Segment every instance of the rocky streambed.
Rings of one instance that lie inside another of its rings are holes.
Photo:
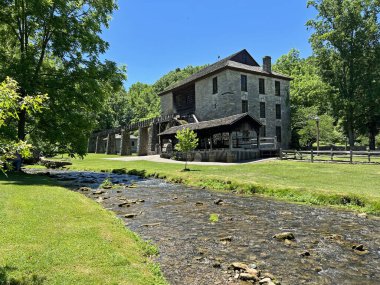
[[[113,211],[124,221],[126,225],[146,240],[151,240],[159,247],[160,253],[157,259],[166,278],[172,284],[358,284],[380,284],[380,219],[329,208],[293,204],[260,197],[247,197],[192,188],[181,185],[173,185],[157,179],[141,179],[136,176],[86,172],[49,171],[49,175],[75,191],[95,200],[106,208]],[[107,178],[114,186],[104,184],[105,189],[99,189],[99,185]]]

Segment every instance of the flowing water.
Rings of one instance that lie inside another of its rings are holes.
[[[234,194],[222,193],[170,184],[158,179],[140,179],[136,176],[85,172],[51,171],[50,175],[73,189],[83,186],[91,187],[92,190],[80,192],[102,204],[106,208],[115,212],[125,223],[127,227],[136,232],[145,240],[151,240],[158,246],[160,253],[157,259],[166,278],[172,284],[251,284],[234,278],[234,272],[228,271],[229,263],[237,261],[256,265],[261,272],[269,272],[283,284],[380,284],[380,221],[377,217],[362,218],[351,212],[329,208],[294,204],[256,196],[247,197]],[[100,183],[108,177],[115,183],[122,183],[119,187],[96,192]],[[295,237],[295,242],[286,242],[277,240],[272,236],[281,232],[292,232]],[[210,214],[218,214],[218,222],[210,222]],[[355,250],[351,247],[361,244],[365,247],[361,250]],[[304,251],[309,251],[310,256],[301,256]]]

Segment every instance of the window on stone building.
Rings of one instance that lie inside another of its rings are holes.
[[[281,137],[282,133],[281,128],[280,126],[276,126],[276,132],[277,142],[281,142]]]
[[[131,141],[131,145],[132,147],[136,145],[133,145],[136,143],[133,141]]]
[[[260,102],[260,118],[264,118],[266,117],[265,102]]]
[[[247,76],[245,75],[241,75],[241,91],[247,91]]]
[[[280,86],[280,81],[275,81],[275,94],[276,96],[280,96],[281,92],[280,94],[280,90],[281,88],[280,89],[281,84]]]
[[[265,94],[265,80],[263,78],[259,78],[259,94]]]
[[[242,113],[247,113],[248,111],[248,100],[242,100]]]
[[[213,94],[216,94],[218,91],[218,81],[217,79],[219,78],[215,77],[213,79]]]
[[[266,126],[264,125],[262,126],[261,127],[259,133],[260,137],[266,137]]]
[[[276,119],[281,119],[281,104],[276,104]]]

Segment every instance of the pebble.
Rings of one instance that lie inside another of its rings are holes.
[[[87,187],[81,187],[77,190],[80,191],[84,192],[91,191],[91,188]]]
[[[227,237],[222,237],[221,236],[220,241],[224,241],[231,242],[232,240],[232,236],[225,236]]]
[[[239,277],[242,280],[246,280],[246,281],[250,280],[255,281],[259,281],[259,279],[256,275],[248,273],[241,273]]]
[[[222,199],[218,199],[214,201],[214,204],[219,205],[224,204],[224,201]]]
[[[284,240],[286,239],[291,240],[295,239],[295,237],[293,233],[289,232],[282,232],[284,233],[279,233],[274,235],[273,238],[275,238],[279,240]]]
[[[357,216],[361,218],[367,219],[368,217],[369,216],[365,213],[359,213]]]
[[[299,254],[301,257],[305,257],[310,256],[310,252],[306,250],[304,251]]]
[[[271,285],[275,285],[275,282],[274,284],[270,278],[263,278],[265,279],[261,279],[259,282],[259,284]]]
[[[245,264],[240,262],[234,262],[230,264],[229,268],[231,268],[235,270],[246,270],[248,267],[249,266]]]

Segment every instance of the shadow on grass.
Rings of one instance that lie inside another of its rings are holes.
[[[17,269],[18,268],[7,266],[3,266],[5,267],[0,267],[0,285],[43,285],[46,279],[45,277],[41,277],[34,274],[33,274],[29,276],[23,276],[22,278],[18,279],[13,278],[8,276],[8,273]]]
[[[35,185],[38,186],[52,186],[50,187],[59,186],[69,188],[71,188],[70,182],[76,181],[82,183],[84,187],[88,184],[94,184],[86,181],[86,175],[87,171],[70,171],[71,173],[75,173],[76,177],[57,178],[53,172],[52,176],[47,168],[46,173],[43,172],[32,174],[20,172],[10,172],[6,175],[0,173],[0,185],[31,186]],[[102,170],[97,173],[107,173],[111,174],[124,175],[138,176],[142,179],[149,177],[145,170],[129,169],[129,170],[123,168],[119,169]],[[69,182],[68,184],[64,182]]]
[[[30,174],[19,172],[17,173],[8,173],[6,177],[4,174],[0,174],[0,184],[7,185],[30,185],[49,186],[57,186],[57,184],[50,178],[46,175],[42,174]],[[1,282],[0,285],[2,285]]]

